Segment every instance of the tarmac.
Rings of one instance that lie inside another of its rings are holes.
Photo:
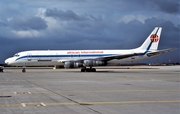
[[[0,73],[0,114],[180,114],[180,66],[123,66],[113,67],[107,66],[109,67],[97,67],[97,72],[80,72],[80,69],[45,69],[41,68],[27,69],[27,73],[22,73],[21,69],[11,68],[4,68],[4,73]]]

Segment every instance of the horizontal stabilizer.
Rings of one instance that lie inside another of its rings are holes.
[[[177,48],[168,48],[170,49],[158,50],[154,52],[151,52],[147,53],[147,56],[150,57],[154,56],[168,52],[175,50]]]

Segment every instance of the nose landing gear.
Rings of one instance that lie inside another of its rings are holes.
[[[24,65],[22,71],[24,74],[26,71],[26,67]]]
[[[0,72],[3,72],[3,68],[5,67],[1,66],[0,67]]]

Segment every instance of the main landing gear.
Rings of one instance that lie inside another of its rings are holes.
[[[96,72],[96,69],[91,67],[89,68],[83,67],[81,70],[81,72]]]

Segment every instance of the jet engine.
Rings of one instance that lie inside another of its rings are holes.
[[[65,62],[64,67],[67,68],[75,68],[82,67],[83,66],[81,62],[67,61],[69,62]]]
[[[101,61],[97,60],[84,60],[83,65],[83,66],[87,67],[88,66],[103,66],[107,65],[106,62]]]

